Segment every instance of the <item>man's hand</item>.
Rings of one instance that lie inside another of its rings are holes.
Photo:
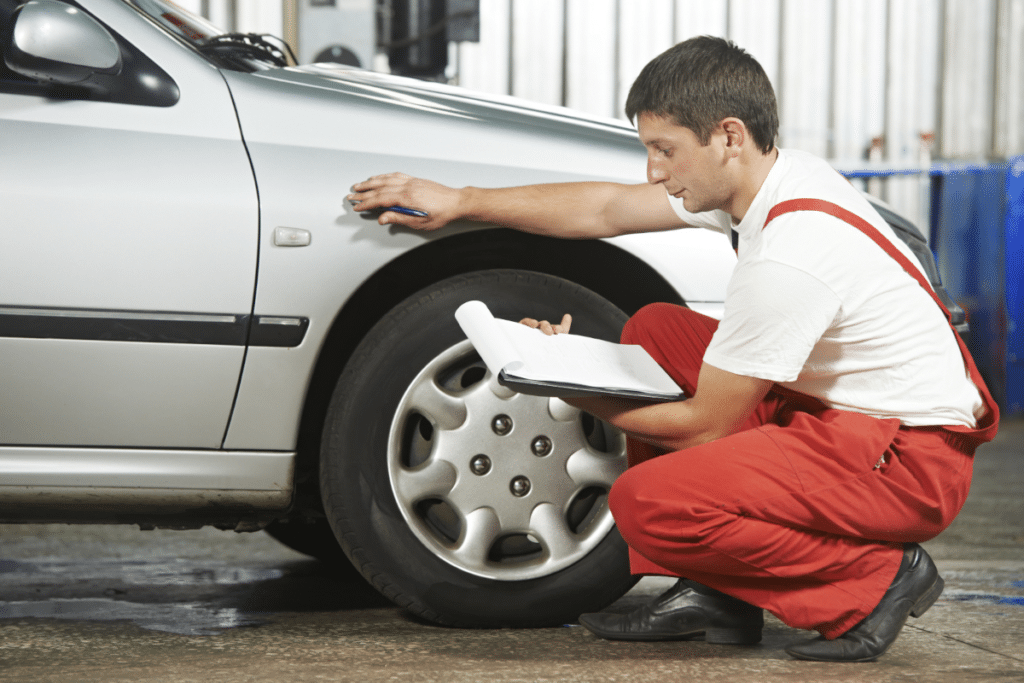
[[[396,206],[427,212],[427,217],[413,216],[392,211],[385,211],[377,218],[380,224],[399,224],[419,230],[436,230],[459,217],[460,191],[435,182],[412,177],[401,172],[374,176],[352,186],[352,193],[346,197],[356,211],[368,211]]]
[[[560,323],[554,325],[547,321],[540,321],[530,318],[521,319],[519,323],[532,328],[538,329],[547,335],[564,334],[569,333],[572,320],[571,315],[567,313],[563,317]]]

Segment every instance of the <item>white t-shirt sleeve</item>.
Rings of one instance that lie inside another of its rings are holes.
[[[772,261],[762,261],[737,270],[729,284],[724,315],[705,353],[704,362],[717,368],[736,374],[783,382],[796,380],[815,345],[839,314],[841,306],[840,298],[827,286],[815,277],[797,268]]]
[[[667,199],[671,207],[685,224],[694,227],[707,229],[726,234],[730,234],[731,218],[723,211],[718,210],[696,213],[689,212],[684,208],[682,199],[671,196],[666,192]]]

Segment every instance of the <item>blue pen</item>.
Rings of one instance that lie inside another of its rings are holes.
[[[428,217],[427,213],[419,210],[407,208],[402,206],[391,206],[384,209],[384,211],[391,211],[407,215],[419,217]]]

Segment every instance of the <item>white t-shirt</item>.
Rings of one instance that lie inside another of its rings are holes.
[[[840,219],[814,210],[781,214],[762,230],[770,208],[787,199],[812,198],[828,200],[866,219],[918,267],[920,262],[857,190],[824,161],[804,152],[782,150],[742,221],[733,227],[731,217],[722,210],[696,214],[685,211],[680,199],[668,196],[673,208],[688,225],[730,233],[730,227],[739,233],[739,258],[727,290],[724,315],[703,359],[707,364],[737,374],[767,379],[818,398],[830,406],[883,418],[895,417],[908,426],[955,424],[973,427],[984,412],[981,396],[966,372],[962,355],[945,316],[928,293],[868,236]]]

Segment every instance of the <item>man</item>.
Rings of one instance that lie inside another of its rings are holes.
[[[702,36],[678,44],[647,65],[631,89],[625,108],[648,152],[648,185],[581,183],[495,189],[451,188],[393,173],[356,184],[349,198],[360,211],[400,204],[428,212],[422,219],[385,211],[379,221],[432,230],[458,218],[480,220],[555,237],[589,238],[684,227],[703,227],[738,235],[738,263],[728,287],[722,322],[667,304],[645,307],[626,324],[622,342],[642,344],[692,397],[684,402],[655,404],[595,397],[570,401],[627,433],[630,469],[614,484],[608,501],[629,546],[633,573],[686,576],[667,592],[629,615],[583,614],[580,622],[602,638],[631,640],[686,640],[702,635],[712,644],[760,642],[764,608],[791,626],[819,631],[820,637],[786,647],[797,658],[827,661],[871,661],[889,649],[908,617],[924,614],[944,587],[931,558],[917,543],[939,534],[959,512],[969,489],[974,449],[995,435],[999,412],[926,283],[919,280],[920,265],[865,199],[820,159],[775,147],[778,119],[773,88],[756,60],[726,40]],[[548,333],[568,333],[571,318],[558,323],[523,321]]]

